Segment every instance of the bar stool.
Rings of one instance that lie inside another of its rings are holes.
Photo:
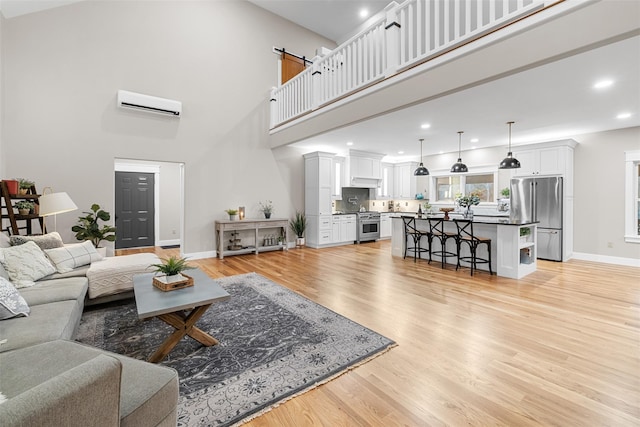
[[[428,237],[428,232],[424,230],[419,230],[416,225],[416,218],[414,217],[403,216],[405,239],[405,246],[404,257],[405,259],[408,251],[412,251],[414,254],[414,262],[416,262],[419,255],[424,252],[430,252],[430,238],[428,238],[429,248],[421,248],[421,241],[423,237]],[[409,248],[408,244],[410,236],[413,240],[414,246]]]
[[[428,218],[429,228],[429,238],[430,242],[429,246],[432,250],[432,240],[437,239],[440,243],[442,248],[438,251],[431,250],[429,256],[429,264],[432,260],[431,255],[437,255],[441,257],[441,268],[445,269],[445,262],[447,257],[458,257],[458,252],[454,253],[446,250],[446,244],[449,239],[453,239],[456,244],[456,249],[458,245],[456,233],[444,231],[444,225],[445,221],[444,218]]]
[[[458,263],[456,267],[456,271],[461,266],[460,261],[470,262],[471,276],[473,276],[474,270],[477,270],[477,263],[488,263],[490,273],[492,276],[491,255],[491,239],[489,238],[474,236],[473,224],[472,220],[454,219],[458,232]],[[477,258],[477,248],[483,244],[487,244],[488,258]],[[460,256],[462,243],[466,243],[469,247],[470,251],[470,256]]]

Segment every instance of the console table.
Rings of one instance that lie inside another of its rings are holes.
[[[247,219],[235,221],[221,220],[215,221],[215,226],[217,242],[217,255],[221,260],[226,255],[237,255],[251,253],[259,254],[259,252],[275,250],[287,250],[288,234],[289,223],[288,219],[278,218],[272,219]],[[279,242],[276,237],[273,243],[267,238],[269,230],[283,237],[283,241]],[[234,247],[236,242],[230,242],[230,240],[237,240],[238,235],[245,237],[240,239],[242,243],[238,248]],[[236,237],[231,239],[232,235]]]

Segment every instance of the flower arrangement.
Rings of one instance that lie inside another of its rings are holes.
[[[456,196],[455,200],[457,204],[461,207],[469,207],[474,205],[478,205],[480,203],[480,199],[479,195],[475,192],[472,192],[468,195],[463,196],[462,194],[458,193]]]
[[[266,202],[259,202],[260,204],[260,209],[265,215],[269,215],[271,214],[273,210],[273,206],[272,201],[268,200],[264,201]]]

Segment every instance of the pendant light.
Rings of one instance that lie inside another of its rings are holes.
[[[463,163],[462,164],[461,155],[461,135],[465,132],[461,131],[458,131],[459,137],[459,154],[457,162],[452,166],[450,172],[453,173],[461,173],[468,172],[468,170],[467,166]]]
[[[420,163],[418,168],[414,171],[414,175],[417,176],[424,176],[429,175],[429,171],[428,170],[423,164],[422,146],[424,139],[420,139],[421,149]]]
[[[506,123],[509,125],[509,148],[508,155],[501,162],[498,169],[514,169],[522,167],[520,163],[516,158],[513,157],[511,149],[511,127],[515,122],[511,121]]]

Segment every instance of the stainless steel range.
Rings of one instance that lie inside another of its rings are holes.
[[[380,212],[357,212],[357,243],[368,241],[374,241],[380,238]]]

